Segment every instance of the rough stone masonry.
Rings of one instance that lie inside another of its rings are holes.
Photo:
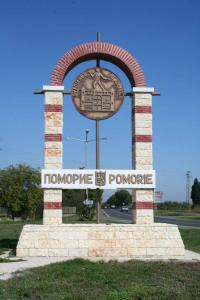
[[[62,189],[44,189],[44,200],[43,225],[24,225],[17,247],[17,257],[32,257],[55,256],[71,258],[79,257],[94,260],[98,259],[107,260],[111,259],[122,260],[127,260],[135,258],[155,258],[160,259],[168,257],[173,258],[183,256],[185,252],[183,243],[177,225],[154,223],[153,211],[154,189],[133,189],[133,201],[132,205],[133,217],[133,224],[113,224],[109,225],[103,224],[62,224]],[[43,90],[45,97],[45,133],[44,156],[44,169],[61,170],[63,154],[62,144],[63,124],[63,115],[62,111],[64,90],[63,81],[68,72],[77,64],[97,57],[116,64],[125,73],[133,88],[132,105],[132,169],[139,170],[152,170],[153,163],[152,152],[152,95],[155,89],[146,87],[143,70],[134,57],[125,50],[115,45],[99,42],[92,42],[75,47],[65,54],[59,61],[55,68],[51,78],[50,86],[44,86]]]
[[[177,225],[161,224],[154,223],[150,225],[122,224],[73,224],[51,225],[27,225],[23,228],[17,248],[17,257],[36,257],[40,256],[61,257],[65,257],[68,259],[79,257],[92,260],[109,260],[114,259],[120,261],[129,260],[135,258],[147,258],[158,259],[175,258],[178,256],[184,256],[185,252],[183,243]]]

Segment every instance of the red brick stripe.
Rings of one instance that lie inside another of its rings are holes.
[[[150,106],[135,106],[133,109],[133,113],[152,113],[152,107]]]
[[[44,202],[44,209],[62,209],[61,202]]]
[[[45,141],[55,141],[59,142],[62,141],[62,134],[45,134]]]
[[[62,105],[45,105],[45,112],[62,112]]]
[[[152,142],[152,135],[136,135],[134,136],[133,137],[133,141],[132,139],[133,143],[138,142]]]
[[[132,86],[141,87],[145,87],[146,84],[143,71],[141,67],[134,57],[124,49],[117,46],[109,43],[99,42],[92,42],[83,44],[71,49],[66,53],[64,55],[59,61],[55,67],[51,77],[50,85],[54,86],[57,85],[61,85],[67,73],[74,67],[78,64],[85,61],[97,58],[101,59],[106,60],[117,65],[118,67],[122,69],[129,79]]]
[[[153,209],[153,202],[134,202],[132,206],[133,209]]]

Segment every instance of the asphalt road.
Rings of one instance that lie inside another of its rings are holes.
[[[180,220],[175,218],[177,217],[167,217],[163,216],[159,217],[155,216],[153,220],[157,223],[164,223],[175,224],[179,226],[188,227],[196,227],[200,228],[200,221],[186,220]],[[112,218],[118,219],[119,220],[125,223],[131,223],[131,212],[121,212],[120,209],[105,209],[106,214],[107,214]]]

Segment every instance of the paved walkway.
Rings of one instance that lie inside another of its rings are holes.
[[[27,258],[26,260],[22,261],[16,261],[5,263],[0,263],[0,280],[7,280],[15,276],[14,272],[18,272],[33,268],[34,268],[47,265],[53,263],[65,261],[68,259],[65,257],[43,257],[35,258],[37,257],[33,258]],[[185,262],[195,262],[200,261],[200,254],[187,250],[186,249],[185,255],[184,257],[176,258],[176,261]]]
[[[66,260],[66,258],[62,257],[35,257],[33,258],[27,258],[26,260],[20,261],[16,261],[4,263],[0,263],[0,280],[5,280],[9,279],[13,277],[15,272],[18,272],[33,268],[34,268],[47,265],[52,263],[61,262]]]

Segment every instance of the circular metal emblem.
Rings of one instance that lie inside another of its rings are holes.
[[[76,79],[73,84],[72,91],[72,98],[76,108],[80,113],[90,119],[96,120],[105,119],[110,117],[117,112],[122,104],[124,97],[124,91],[121,83],[118,77],[113,73],[106,69],[97,67],[88,69],[79,75]]]

